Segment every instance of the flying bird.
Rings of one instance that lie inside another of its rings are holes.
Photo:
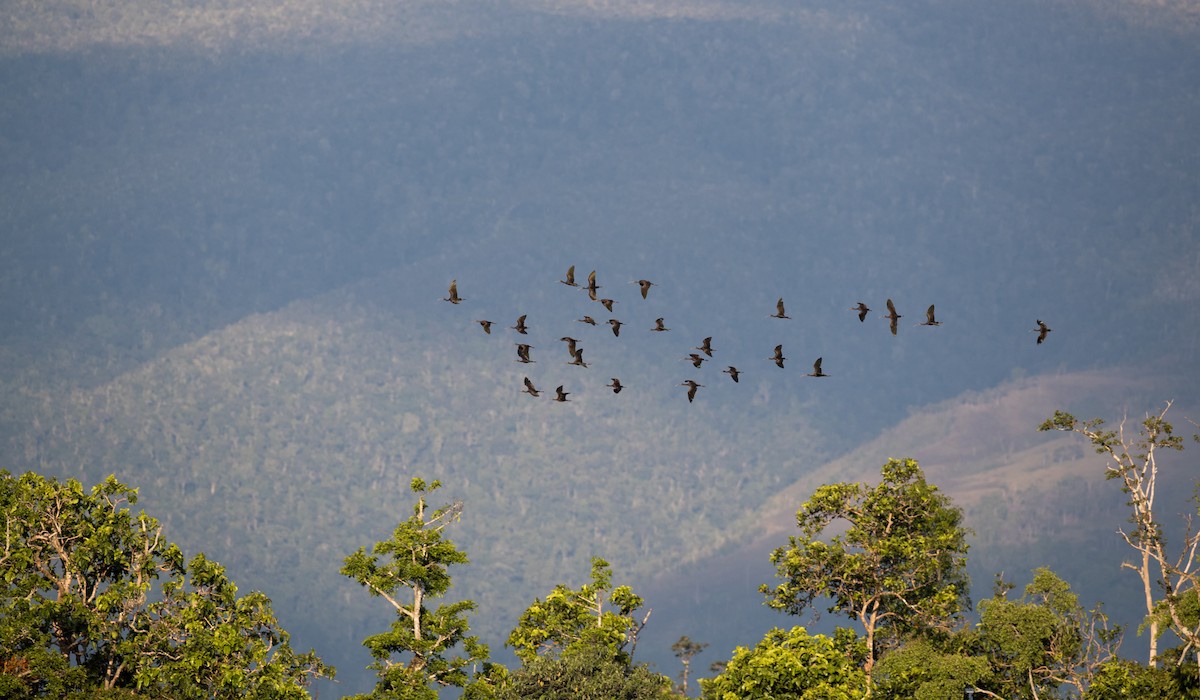
[[[608,322],[611,325],[614,336],[619,336],[620,329],[622,322],[616,319],[609,319]]]
[[[597,299],[597,291],[600,287],[596,282],[596,271],[594,270],[590,272],[588,279],[588,285],[586,289],[591,300],[596,301]]]
[[[690,404],[693,401],[697,392],[697,389],[705,386],[690,379],[681,383],[681,386],[689,386],[687,397]]]
[[[609,385],[605,385],[611,388],[615,394],[620,392],[624,387],[619,380],[619,379],[614,377]]]
[[[459,304],[463,299],[458,296],[456,279],[449,284],[449,296],[442,299],[453,304]]]
[[[528,344],[520,343],[516,344],[517,348],[518,362],[525,363],[531,363],[536,361],[530,360],[529,351],[532,346]]]
[[[591,325],[596,326],[597,322],[589,315],[585,315],[582,319],[577,319],[577,322],[585,323]]]
[[[650,330],[660,332],[669,331],[670,329],[664,326],[664,318],[661,317],[656,319],[655,323],[655,327]]]
[[[521,315],[517,320],[515,325],[509,328],[517,331],[519,334],[527,334],[526,319],[527,315]]]
[[[897,313],[894,305],[892,299],[888,298],[886,304],[890,313],[882,317],[890,319],[890,330],[892,335],[897,335],[897,325],[898,319],[902,317],[901,315]]]
[[[586,368],[589,366],[583,359],[583,348],[576,348],[573,352],[573,361],[566,363]]]
[[[558,281],[566,286],[576,287],[580,286],[575,281],[574,277],[575,271],[575,266],[571,265],[566,272],[565,279]]]
[[[570,392],[563,391],[565,386],[561,385],[556,388],[556,395],[554,400],[560,402],[564,402],[568,401],[567,397]]]
[[[825,377],[830,376],[822,372],[822,358],[818,357],[813,364],[813,372],[807,374],[804,376],[819,377]]]
[[[785,310],[784,302],[782,297],[777,301],[776,308],[776,313],[771,315],[771,317],[783,319],[790,319],[790,316],[786,315]]]
[[[639,284],[641,295],[646,300],[649,291],[652,286],[656,284],[648,280],[643,279],[635,282],[635,284]]]
[[[485,333],[490,334],[493,322],[489,320],[477,320],[476,322],[482,327]]]
[[[691,353],[686,357],[681,359],[689,360],[695,368],[700,368],[702,364],[707,358],[697,353]]]
[[[600,303],[605,307],[607,311],[612,312],[613,303],[617,303],[614,300],[605,298],[601,298],[603,299],[598,299],[599,303]]]
[[[739,376],[740,372],[735,366],[730,366],[722,372],[729,374],[732,380],[736,383],[739,381]]]
[[[705,337],[700,346],[694,347],[693,349],[699,350],[706,354],[708,357],[712,357],[713,353],[711,345],[712,337]]]
[[[777,366],[784,369],[784,362],[786,359],[783,355],[782,344],[775,346],[774,354],[772,357],[766,358],[774,361]]]
[[[870,310],[864,303],[860,301],[856,307],[851,307],[851,310],[857,311],[860,322],[864,321],[867,315]]]
[[[1036,322],[1039,327],[1030,332],[1036,332],[1039,334],[1036,340],[1036,344],[1042,344],[1045,340],[1048,334],[1052,329],[1047,326],[1042,320],[1038,319]]]
[[[926,311],[926,321],[915,325],[934,326],[939,326],[942,324],[935,319],[935,305],[931,304]]]
[[[575,356],[576,346],[578,340],[572,337],[566,336],[559,339],[567,344],[568,353],[572,356]]]
[[[526,388],[521,393],[527,393],[534,397],[538,397],[541,392],[537,390],[531,380],[527,377],[524,378],[524,384]]]

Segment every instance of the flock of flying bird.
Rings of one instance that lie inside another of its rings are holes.
[[[591,300],[598,303],[611,313],[616,300],[599,297],[595,269],[588,275],[586,287],[575,282],[575,266],[571,265],[560,284],[583,289]],[[713,357],[712,337],[707,337],[685,357],[696,369]],[[585,368],[589,366],[583,359],[583,350],[578,339],[570,336],[564,336],[559,339],[564,342],[571,360],[567,363]],[[888,313],[880,317],[889,320],[889,328],[892,335],[897,335],[898,322],[902,315],[898,313],[891,298],[885,300]],[[517,342],[516,346],[517,362],[527,364],[536,362],[530,358],[531,343]],[[1039,318],[1031,332],[1037,332],[1036,344],[1042,344],[1052,330]],[[687,398],[690,404],[695,399],[698,389],[705,386],[689,378],[679,385],[687,387]],[[458,294],[457,279],[451,281],[448,296],[442,299],[456,305],[466,300]],[[787,358],[783,355],[783,344],[775,345],[773,356],[766,358],[784,369]],[[926,320],[916,326],[940,326],[941,322],[936,320],[935,305],[931,304],[925,312]],[[528,335],[527,315],[520,315],[511,329],[522,335]],[[643,278],[632,283],[638,285],[643,299],[647,299],[651,288],[657,284]],[[861,301],[849,309],[856,312],[860,322],[864,322],[871,309]],[[818,378],[831,376],[822,371],[823,358],[819,357],[813,363],[813,371],[804,375]],[[529,377],[525,375],[523,392],[537,398],[544,391],[537,389]],[[779,298],[772,318],[788,319],[783,298]],[[623,322],[611,317],[607,322],[614,336],[619,338]],[[554,401],[567,402],[570,392],[565,391],[565,385],[559,385],[555,391]],[[737,367],[731,365],[722,371],[737,383],[741,372]],[[614,376],[607,386],[615,393],[619,393],[626,387]],[[656,318],[652,332],[665,332],[671,330],[665,326],[664,317]],[[494,322],[486,319],[476,320],[486,334],[491,334]],[[591,315],[583,315],[578,322],[593,326],[600,325]]]

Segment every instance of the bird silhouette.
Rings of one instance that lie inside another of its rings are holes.
[[[449,284],[449,296],[442,299],[456,305],[464,300],[458,294],[456,279]]]
[[[739,381],[739,376],[740,372],[735,366],[730,366],[722,372],[729,374],[732,380],[736,383]]]
[[[596,301],[597,299],[597,291],[600,287],[596,281],[596,271],[594,270],[590,272],[588,279],[588,285],[586,289],[591,300]]]
[[[786,319],[790,319],[790,316],[786,315],[784,302],[782,297],[777,301],[776,308],[776,313],[770,316],[774,318]]]
[[[616,319],[609,319],[608,322],[611,325],[614,336],[619,336],[620,329],[622,322]]]
[[[890,313],[882,317],[890,319],[890,330],[892,335],[897,335],[897,325],[898,319],[902,317],[901,315],[897,313],[894,305],[892,299],[888,298],[886,304]]]
[[[583,359],[583,348],[575,348],[573,352],[573,361],[566,363],[586,368],[589,366]]]
[[[856,307],[851,307],[851,310],[857,311],[860,322],[864,321],[867,315],[870,310],[864,303],[860,301]]]
[[[619,380],[619,379],[614,377],[609,385],[605,385],[612,389],[615,394],[620,392],[624,387]]]
[[[527,334],[527,330],[526,321],[527,315],[521,315],[517,320],[515,325],[509,328],[515,330],[521,334]]]
[[[524,378],[524,384],[526,388],[521,393],[527,393],[534,397],[538,397],[541,392],[537,390],[531,380],[527,377]]]
[[[571,265],[567,270],[565,277],[565,279],[558,281],[566,286],[576,287],[580,286],[575,281],[574,275],[575,273],[575,266]]]
[[[477,320],[476,322],[481,326],[485,333],[490,334],[491,332],[491,327],[493,324],[493,322],[489,320]]]
[[[713,353],[711,345],[712,337],[705,337],[700,346],[697,346],[692,349],[700,350],[709,357],[712,357]]]
[[[772,357],[766,358],[774,361],[777,366],[784,369],[784,362],[786,359],[783,355],[782,344],[775,346],[774,354]]]
[[[586,315],[581,318],[576,320],[579,322],[584,323],[595,326],[598,324],[590,315]]]
[[[681,359],[689,360],[695,368],[700,368],[702,364],[707,358],[697,353],[691,353],[686,357]]]
[[[650,288],[656,284],[646,279],[642,279],[635,282],[635,284],[639,284],[641,295],[645,300],[647,298]]]
[[[813,364],[813,372],[807,374],[804,376],[819,377],[825,377],[830,376],[822,372],[822,358],[818,357]]]
[[[670,329],[664,326],[664,318],[661,317],[656,319],[655,323],[655,327],[650,330],[660,332],[669,331]]]
[[[561,385],[556,388],[556,395],[554,400],[560,402],[565,402],[570,400],[566,398],[571,392],[564,391],[564,387],[565,386]]]
[[[613,303],[617,303],[612,299],[602,298],[597,300],[605,307],[607,311],[612,312]]]
[[[559,339],[566,343],[568,352],[572,357],[575,355],[576,347],[578,340],[572,337],[566,336]]]
[[[926,321],[915,325],[932,326],[939,326],[942,324],[935,319],[935,305],[931,304],[926,311]]]
[[[1042,320],[1038,319],[1036,322],[1039,327],[1030,332],[1036,332],[1039,334],[1036,340],[1036,344],[1042,344],[1046,339],[1048,333],[1052,331]]]
[[[681,383],[680,385],[689,387],[687,395],[690,404],[694,399],[698,389],[705,386],[690,379]]]
[[[525,363],[530,363],[535,362],[530,359],[529,352],[531,345],[522,343],[516,344],[517,348],[518,362]]]

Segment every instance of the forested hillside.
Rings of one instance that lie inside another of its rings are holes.
[[[495,650],[531,597],[584,577],[594,554],[637,583],[690,593],[659,604],[640,653],[674,665],[667,646],[683,633],[725,649],[757,640],[760,615],[719,616],[733,598],[757,607],[759,596],[704,567],[765,560],[799,503],[819,482],[870,477],[888,457],[915,457],[964,506],[977,539],[971,558],[981,595],[994,568],[1020,572],[1048,562],[1075,585],[1120,579],[1119,559],[1083,561],[1074,554],[1114,537],[1107,504],[1121,502],[1082,454],[1034,432],[1059,407],[1083,417],[1138,416],[1176,398],[1179,415],[1195,417],[1199,319],[1200,65],[1191,6],[1104,2],[728,3],[359,3],[336,11],[299,0],[282,4],[202,2],[183,7],[14,4],[0,40],[0,466],[97,481],[110,473],[142,490],[142,504],[179,543],[225,563],[242,586],[265,590],[300,648],[313,646],[342,671],[338,693],[357,690],[366,656],[357,646],[381,613],[337,572],[341,558],[396,526],[411,477],[437,478],[466,508],[456,539],[471,558],[454,591],[481,602],[477,628]],[[612,312],[560,281],[572,265],[581,284],[593,269]],[[577,337],[590,367],[571,366],[561,336]],[[685,359],[708,336],[715,353],[697,369]],[[902,314],[895,336],[881,317],[890,298]],[[531,343],[533,364],[517,363],[516,342]],[[931,303],[942,326],[918,327]],[[768,360],[779,343],[788,359],[784,369]],[[872,308],[863,322],[849,309],[861,300]],[[443,302],[454,279],[464,302]],[[806,376],[819,356],[828,377]],[[790,319],[770,318],[782,296]],[[524,376],[546,393],[523,395]],[[684,380],[704,385],[689,403]],[[508,328],[527,315],[528,337]],[[1038,345],[1037,319],[1054,330]],[[634,280],[656,282],[643,300]],[[561,383],[570,401],[550,400]]]

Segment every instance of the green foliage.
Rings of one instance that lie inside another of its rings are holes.
[[[822,635],[811,636],[804,627],[794,627],[789,631],[773,629],[752,649],[738,647],[722,673],[714,679],[700,679],[704,699],[713,700],[740,700],[744,698],[767,698],[805,700],[858,700],[868,693],[868,678],[862,668],[867,652],[866,646],[852,631],[839,629],[833,638]]]
[[[873,489],[862,483],[836,483],[820,487],[796,514],[801,535],[789,537],[789,546],[775,550],[770,557],[783,581],[773,588],[765,584],[759,590],[767,596],[767,605],[797,615],[827,596],[830,610],[857,620],[865,629],[868,652],[866,667],[867,672],[880,651],[897,646],[906,637],[936,629],[949,629],[958,621],[962,610],[968,606],[968,578],[965,571],[968,532],[962,525],[962,512],[934,486],[927,483],[916,460],[892,460],[882,466],[882,482]],[[835,524],[846,528],[826,541],[820,539]]]
[[[872,672],[873,689],[872,697],[882,700],[961,700],[965,688],[977,686],[990,675],[990,667],[986,658],[972,653],[953,644],[937,643],[928,639],[913,639],[882,656]]]
[[[1082,700],[1127,700],[1134,697],[1140,700],[1195,700],[1200,697],[1200,670],[1195,663],[1180,665],[1165,665],[1161,667],[1150,667],[1128,660],[1115,660],[1102,666],[1088,689],[1082,696]]]
[[[258,592],[240,597],[221,566],[198,554],[185,567],[181,550],[164,539],[157,521],[140,511],[135,517],[124,504],[136,504],[137,492],[111,476],[87,492],[77,480],[61,483],[30,472],[17,478],[0,471],[0,503],[4,516],[5,544],[0,564],[5,586],[0,591],[0,686],[6,697],[35,697],[127,689],[175,698],[304,698],[310,677],[334,674],[314,653],[294,654],[266,596]]]
[[[580,645],[573,648],[571,654],[535,656],[522,666],[494,696],[498,700],[646,700],[672,698],[670,679],[652,671],[644,665],[630,663],[626,657],[605,645]]]
[[[436,699],[437,693],[431,686],[465,687],[470,680],[468,666],[487,660],[489,648],[470,635],[466,615],[475,609],[475,603],[467,599],[430,609],[427,605],[429,599],[442,597],[451,588],[450,565],[468,563],[467,556],[443,535],[444,528],[458,519],[462,509],[461,501],[441,507],[428,514],[425,496],[442,486],[437,480],[430,483],[415,477],[409,487],[417,497],[412,516],[398,525],[390,539],[375,543],[369,555],[363,547],[346,558],[341,572],[367,588],[373,596],[383,597],[396,610],[397,618],[388,631],[370,636],[363,642],[376,661],[370,667],[378,672],[379,678],[373,694],[358,697],[409,699]],[[456,647],[461,647],[463,654],[452,653]]]
[[[527,664],[543,654],[568,656],[582,649],[597,647],[607,649],[618,658],[627,660],[636,644],[637,634],[648,619],[649,613],[639,622],[633,615],[644,603],[628,585],[612,588],[610,565],[602,558],[592,558],[592,581],[574,590],[562,584],[557,585],[544,600],[538,599],[521,615],[517,626],[508,637],[507,645],[513,647],[518,658]]]
[[[1109,628],[1107,616],[1098,608],[1085,611],[1067,583],[1047,568],[1038,568],[1020,600],[1008,600],[1006,594],[1011,587],[1001,583],[994,598],[980,602],[981,615],[974,646],[990,663],[991,671],[985,687],[1004,696],[1018,696],[1033,687],[1041,695],[1053,695],[1060,687],[1069,686],[1075,694],[1082,693],[1091,683],[1097,668],[1114,659],[1121,642],[1122,631],[1119,627]]]

